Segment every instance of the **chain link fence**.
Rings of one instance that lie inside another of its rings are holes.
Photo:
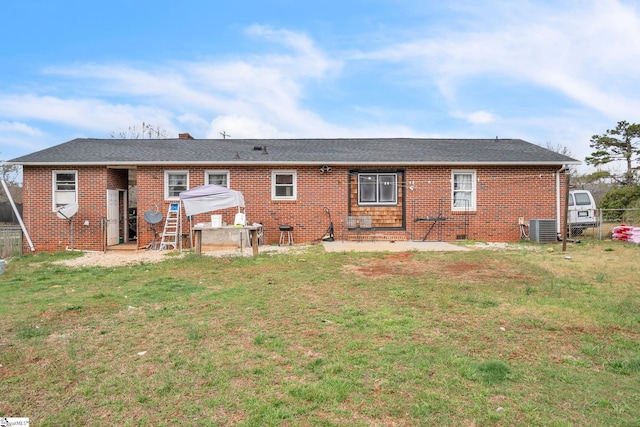
[[[613,228],[623,224],[631,226],[640,226],[640,208],[630,208],[626,209],[599,209],[598,213],[599,215],[599,225],[597,228],[597,237],[599,240],[611,238]]]

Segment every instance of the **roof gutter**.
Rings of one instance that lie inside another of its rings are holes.
[[[428,162],[412,161],[409,162],[400,160],[396,161],[372,162],[374,161],[333,161],[329,160],[308,162],[290,161],[249,161],[251,160],[240,161],[236,160],[232,161],[195,161],[185,160],[183,161],[144,161],[112,162],[108,161],[96,162],[57,162],[53,161],[41,162],[7,162],[8,165],[37,166],[102,166],[113,167],[115,166],[126,167],[167,165],[169,166],[180,165],[212,165],[245,166],[252,165],[258,166],[281,165],[303,166],[340,165],[338,166],[367,165],[375,166],[386,165],[429,166],[465,165],[490,166],[496,165],[499,166],[519,165],[517,166],[556,166],[560,163],[556,161],[539,162],[507,161],[498,162],[492,161],[475,161],[471,162],[461,161]],[[581,161],[563,162],[562,170],[568,165],[580,165]]]

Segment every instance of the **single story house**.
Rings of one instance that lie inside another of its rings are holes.
[[[281,225],[292,226],[295,243],[320,241],[327,234],[331,217],[336,240],[363,238],[357,224],[348,224],[347,217],[371,216],[373,229],[364,237],[379,240],[437,240],[452,241],[459,239],[506,242],[519,241],[521,237],[519,222],[536,218],[556,220],[558,232],[562,226],[565,182],[564,175],[569,165],[581,164],[577,160],[519,139],[431,139],[409,138],[317,139],[194,139],[187,133],[175,139],[103,139],[81,138],[13,159],[9,163],[23,166],[23,220],[36,251],[52,251],[70,248],[99,251],[124,242],[136,241],[139,248],[147,247],[159,231],[145,220],[145,212],[158,211],[165,216],[171,203],[178,201],[180,192],[206,184],[222,185],[244,193],[247,222],[264,224],[264,244],[278,243]],[[67,220],[56,213],[58,207],[77,203],[75,215]],[[196,218],[184,218],[183,224],[211,221],[208,214],[198,214]],[[236,209],[221,211],[225,222],[232,223]]]

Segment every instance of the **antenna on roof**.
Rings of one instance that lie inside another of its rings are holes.
[[[226,131],[222,130],[224,131],[220,132],[220,134],[223,138],[224,139],[228,138],[226,137],[231,137],[231,135],[227,134]]]

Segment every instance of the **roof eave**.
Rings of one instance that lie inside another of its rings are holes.
[[[9,165],[36,166],[112,166],[129,167],[153,165],[183,165],[187,164],[198,165],[212,165],[244,166],[251,165],[260,166],[283,165],[306,165],[310,166],[323,165],[327,164],[344,166],[355,165],[369,165],[373,166],[384,165],[396,165],[400,164],[410,166],[445,166],[464,165],[491,166],[489,165],[502,166],[524,165],[537,166],[570,165],[580,165],[583,163],[577,160],[571,161],[460,161],[370,161],[349,161],[351,162],[326,160],[324,161],[254,161],[215,161],[161,161],[95,162],[8,162]]]

